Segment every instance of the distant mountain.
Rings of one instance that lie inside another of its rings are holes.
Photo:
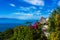
[[[28,21],[29,22],[35,22],[37,20],[22,20],[11,18],[0,18],[0,23],[24,23]]]
[[[0,18],[0,23],[23,23],[23,21],[25,22],[25,20],[13,19],[15,18]]]

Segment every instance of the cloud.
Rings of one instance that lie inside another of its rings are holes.
[[[31,15],[33,16],[27,15],[28,16],[25,15],[23,16],[18,16],[15,18],[26,20],[30,20],[28,19],[32,20],[30,19],[36,20],[40,18],[40,16]]]
[[[24,15],[25,14],[30,15],[28,14],[33,14],[39,16],[37,15],[41,15],[41,14],[40,10],[36,10],[38,9],[34,6],[29,6],[31,7],[19,7],[21,8],[17,9],[18,11],[19,12],[14,14],[21,14],[19,15],[23,14]]]
[[[16,10],[20,12],[31,13],[36,11],[37,9],[35,6],[23,7],[22,6],[17,9]]]
[[[29,14],[23,13],[21,13],[17,15],[16,16],[17,12],[14,16],[14,14],[12,14],[8,17],[19,19],[22,20],[36,20],[40,18],[41,17],[33,14],[27,13]]]
[[[13,5],[11,2],[10,6],[15,7],[16,7],[14,3]]]
[[[40,10],[44,8],[43,7],[39,7]]]
[[[25,20],[33,19],[34,20],[40,19],[41,15],[41,14],[40,10],[37,10],[35,6],[32,6],[28,7],[21,7],[18,9],[17,10],[17,11],[12,13],[8,15],[3,16],[3,17],[8,18],[13,18]],[[26,12],[27,12],[27,13],[26,14]]]
[[[40,18],[41,16],[41,14],[40,10],[36,10],[38,9],[34,6],[29,6],[31,7],[20,7],[17,9],[18,11],[11,14],[11,16],[14,16],[12,17],[25,20],[34,19],[35,20]]]
[[[52,13],[54,9],[49,9],[45,11],[45,12],[49,14],[50,13]]]
[[[28,7],[21,7],[17,10],[27,11],[31,8]]]
[[[36,9],[36,7],[35,6],[31,6],[29,7],[21,7],[17,10],[23,9],[21,10],[25,10]]]
[[[26,20],[32,19],[36,20],[40,18],[40,16],[39,11],[35,11],[37,12],[29,13],[31,12],[27,13],[23,12],[17,12],[10,15],[14,18]]]
[[[60,0],[58,3],[58,6],[60,6]]]
[[[33,18],[33,14],[29,13],[21,12],[15,12],[10,15],[14,18],[20,19],[27,20],[28,20]]]
[[[40,6],[44,6],[44,1],[42,0],[24,0],[24,1],[34,5]]]
[[[33,16],[33,14],[29,13],[19,12],[17,12],[11,15],[22,16]]]
[[[40,10],[36,11],[33,13],[37,16],[40,16],[41,14]]]

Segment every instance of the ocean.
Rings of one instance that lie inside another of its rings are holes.
[[[33,22],[30,24],[35,24],[33,23],[37,21],[35,20],[23,20],[17,21],[19,22],[12,20],[14,21],[8,21],[7,19],[7,22],[1,21],[0,24],[0,32],[2,32],[10,28],[14,28],[18,26],[25,25],[26,25],[26,22]]]

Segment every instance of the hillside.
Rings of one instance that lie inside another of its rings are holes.
[[[36,22],[33,26],[31,25],[26,24],[29,26],[23,26],[25,25],[15,27],[12,29],[7,29],[6,31],[2,32],[0,32],[0,40],[60,40],[60,12],[59,14],[60,10],[56,11],[58,9],[54,10],[50,16],[49,17],[47,22],[45,23],[44,21],[40,22]],[[45,28],[47,28],[48,26],[48,29]],[[27,23],[29,23],[28,21]],[[49,31],[49,35],[48,33]],[[46,26],[47,24],[47,27]],[[47,36],[46,37],[46,35],[47,35]]]

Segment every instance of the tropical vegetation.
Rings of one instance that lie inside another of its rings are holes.
[[[50,15],[48,19],[48,25],[49,29],[48,30],[50,34],[49,37],[46,37],[42,32],[42,27],[43,25],[38,22],[36,22],[35,26],[37,27],[33,27],[33,25],[31,28],[31,26],[27,24],[27,26],[19,26],[12,29],[8,29],[4,32],[0,32],[0,40],[60,40],[60,7],[59,7],[54,10],[53,11]],[[28,22],[27,21],[27,23],[28,23]],[[31,24],[31,23],[30,22],[30,24]]]

